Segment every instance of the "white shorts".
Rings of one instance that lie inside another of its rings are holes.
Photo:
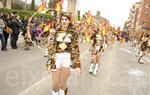
[[[56,68],[62,68],[60,67],[70,68],[71,62],[71,54],[66,52],[62,53],[56,53],[55,58],[56,58],[55,61],[56,59],[55,63],[56,61],[55,65],[56,63]]]

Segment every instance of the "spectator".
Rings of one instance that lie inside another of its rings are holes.
[[[3,13],[0,13],[0,19],[3,15]]]
[[[36,39],[37,26],[35,23],[34,25],[31,29],[31,38],[34,42]]]
[[[12,28],[13,32],[11,36],[11,45],[12,49],[17,49],[18,48],[17,44],[19,33],[19,29],[22,28],[22,24],[20,20],[20,16],[19,15],[15,15],[15,17],[13,17],[11,21],[12,23]]]
[[[23,27],[23,32],[22,34],[24,37],[27,31],[28,20],[27,16],[25,16],[22,21]]]
[[[3,18],[3,20],[5,24],[5,28],[3,29],[3,33],[5,40],[5,44],[7,50],[7,44],[9,36],[12,32],[11,26],[11,22],[8,14],[4,14],[2,20]]]
[[[2,46],[1,49],[3,51],[7,51],[5,47],[5,38],[4,40],[3,30],[5,26],[4,21],[3,22],[2,18],[0,18],[0,38]]]

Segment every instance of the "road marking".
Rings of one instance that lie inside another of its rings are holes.
[[[119,48],[120,50],[130,53],[134,53],[134,52],[124,48]]]
[[[145,60],[149,62],[150,62],[150,59],[146,57]]]
[[[134,58],[129,59],[132,61],[137,61],[138,63],[138,59]]]
[[[137,76],[141,77],[139,76],[144,76],[146,74],[144,72],[137,69],[131,69],[127,72],[131,75]]]
[[[34,90],[33,89],[37,87],[44,81],[46,81],[47,78],[48,80],[49,75],[47,75],[47,76],[43,78],[39,81],[34,84],[28,88],[24,90],[19,94],[17,95],[26,95],[30,92]]]

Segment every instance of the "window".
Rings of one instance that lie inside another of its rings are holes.
[[[145,5],[146,8],[150,8],[150,4],[146,4],[148,5]]]
[[[144,15],[146,16],[149,16],[149,13],[147,12],[146,11]]]
[[[145,21],[143,21],[143,24],[145,24]]]
[[[148,21],[143,21],[143,24],[150,24],[150,22]]]

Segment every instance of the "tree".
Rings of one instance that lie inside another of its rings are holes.
[[[49,8],[55,8],[56,4],[59,0],[50,0],[49,4]]]
[[[25,3],[25,2],[21,0],[11,0],[11,8],[14,9],[23,10],[25,6],[24,7]]]
[[[13,9],[14,0],[11,0],[11,8]]]
[[[25,10],[27,10],[27,0],[25,0]]]
[[[7,4],[7,0],[3,0],[3,7],[6,8]]]
[[[75,15],[76,9],[77,0],[68,0],[68,12],[70,12]]]
[[[35,8],[35,0],[32,0],[31,3],[31,10],[33,10],[34,12]]]

